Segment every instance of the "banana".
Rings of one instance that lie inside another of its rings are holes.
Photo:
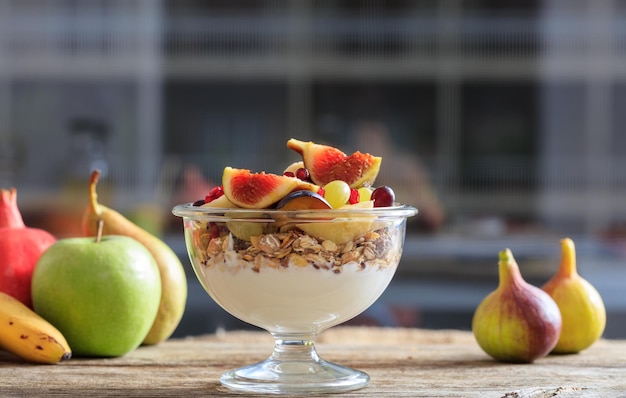
[[[23,359],[31,362],[49,364],[65,361],[71,357],[71,350],[65,338],[60,331],[47,321],[15,298],[0,291],[0,348],[10,352]]]

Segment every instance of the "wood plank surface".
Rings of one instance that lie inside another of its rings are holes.
[[[626,341],[601,340],[585,351],[574,355],[547,356],[531,364],[505,364],[494,361],[481,351],[470,332],[360,327],[336,327],[319,336],[317,347],[322,358],[366,371],[372,379],[364,389],[340,395],[352,397],[465,397],[524,398],[565,397],[626,397]],[[269,334],[264,332],[234,331],[183,339],[172,339],[155,346],[142,347],[121,358],[97,359],[74,358],[58,365],[36,365],[23,362],[7,353],[0,352],[0,397],[116,396],[121,397],[216,397],[243,396],[221,387],[219,377],[224,371],[265,359],[271,352],[273,343]]]

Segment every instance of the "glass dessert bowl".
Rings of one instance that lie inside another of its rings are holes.
[[[404,242],[406,219],[418,213],[414,207],[401,206],[339,210],[321,210],[227,209],[184,204],[174,207],[173,214],[183,218],[186,246],[195,274],[207,292],[222,308],[239,319],[268,331],[275,339],[274,351],[267,360],[223,373],[220,382],[233,390],[273,393],[314,393],[347,391],[364,387],[370,379],[366,373],[323,360],[316,353],[314,342],[317,335],[326,329],[349,320],[364,311],[380,297],[389,284],[399,263]]]

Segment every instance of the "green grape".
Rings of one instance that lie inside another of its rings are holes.
[[[345,182],[341,180],[335,180],[330,182],[324,186],[325,195],[324,196],[327,201],[331,206],[334,209],[338,208],[346,204],[349,199],[350,195],[350,189],[349,185]]]
[[[371,199],[372,190],[368,187],[362,187],[358,189],[359,195],[359,201],[362,202],[370,201]]]

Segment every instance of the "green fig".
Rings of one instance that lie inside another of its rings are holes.
[[[562,317],[562,329],[560,337],[553,351],[554,353],[567,354],[580,352],[590,346],[601,337],[606,325],[606,310],[601,296],[594,286],[578,274],[576,264],[575,243],[569,238],[563,238],[561,242],[561,263],[557,272],[542,288],[554,299],[560,310]]]
[[[132,237],[145,246],[154,258],[159,268],[162,286],[161,302],[155,321],[143,342],[146,345],[157,344],[169,338],[174,332],[182,318],[186,306],[187,294],[187,281],[185,271],[176,253],[162,240],[135,224],[118,212],[98,203],[96,187],[100,174],[99,170],[94,170],[91,175],[89,187],[89,203],[83,215],[82,225],[84,236],[96,236],[98,220],[104,220],[103,235],[122,235]]]
[[[499,252],[499,284],[497,288],[482,300],[475,311],[472,322],[472,331],[479,346],[489,355],[495,359],[504,362],[513,362],[530,363],[537,359],[548,355],[557,343],[561,330],[562,321],[559,309],[555,302],[546,292],[526,282],[521,274],[518,266],[509,248]]]

